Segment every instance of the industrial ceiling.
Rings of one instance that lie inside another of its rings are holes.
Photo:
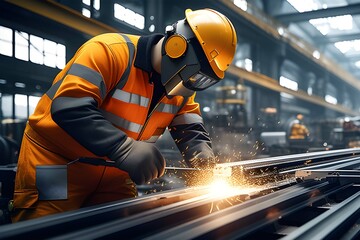
[[[307,41],[319,50],[319,52],[325,55],[341,66],[347,71],[351,73],[360,80],[360,0],[280,0],[278,1],[262,1],[264,11],[281,23],[292,33]],[[252,1],[253,3],[258,5],[258,2]]]

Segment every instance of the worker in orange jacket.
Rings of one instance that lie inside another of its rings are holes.
[[[292,139],[303,140],[308,138],[310,133],[308,129],[303,122],[303,115],[301,114],[297,114],[296,119],[292,122],[290,134],[289,138]]]
[[[143,184],[164,174],[165,159],[153,143],[168,128],[189,167],[205,168],[214,164],[214,157],[209,136],[204,127],[198,104],[194,101],[196,91],[204,90],[224,78],[224,73],[232,61],[236,49],[237,37],[232,23],[222,14],[211,9],[201,9],[196,11],[186,10],[185,18],[166,28],[166,33],[142,36],[114,33],[109,33],[96,36],[82,45],[60,73],[56,76],[51,87],[41,98],[25,129],[19,158],[15,185],[13,222],[29,219],[97,204],[137,196],[135,184]],[[103,162],[113,161],[118,168],[89,164],[92,160],[101,158]]]

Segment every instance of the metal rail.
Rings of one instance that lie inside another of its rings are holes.
[[[343,162],[354,167],[358,166],[360,162],[356,162],[354,157],[360,156],[360,148],[353,148],[351,149],[346,149],[316,152],[296,154],[281,156],[259,159],[225,163],[218,164],[219,167],[232,169],[234,180],[239,180],[240,177],[242,182],[256,178],[266,177],[266,181],[270,181],[269,176],[279,179],[279,175],[292,174],[297,170],[302,169],[313,169],[333,166]]]
[[[322,189],[329,186],[326,184],[319,184],[307,188],[303,188],[299,186],[294,187],[290,189],[285,189],[280,191],[276,194],[272,194],[250,201],[244,203],[211,215],[206,216],[169,229],[168,230],[152,236],[146,239],[193,239],[197,238],[210,239],[214,239],[220,236],[224,239],[228,239],[233,238],[236,234],[236,239],[244,237],[251,232],[255,231],[280,216],[282,211],[296,206],[299,202],[303,204],[305,202],[310,199],[311,193],[314,189]]]
[[[210,195],[208,187],[187,187],[143,196],[133,199],[95,206],[4,226],[0,227],[0,239],[120,239],[255,239],[356,239],[360,232],[356,227],[360,220],[360,170],[356,170],[360,163],[359,149],[300,154],[247,161],[230,164],[235,168],[242,166],[245,170],[248,165],[250,169],[276,166],[275,162],[288,168],[295,167],[285,174],[293,174],[297,171],[307,171],[311,173],[307,178],[294,179],[277,183],[269,183],[260,190],[255,190],[249,193],[235,192],[231,195]],[[300,162],[305,162],[309,159],[317,159],[315,165],[298,168]],[[321,174],[319,179],[316,174]]]
[[[342,236],[345,226],[348,225],[351,220],[355,218],[357,220],[360,216],[360,191],[359,191],[338,205],[323,214],[312,220],[300,228],[296,230],[282,239],[284,240],[301,239],[307,240],[308,239],[327,239],[331,238],[334,239],[339,238]],[[351,225],[355,223],[353,221]]]
[[[247,169],[249,169],[261,167],[278,166],[282,164],[292,164],[298,162],[303,163],[301,162],[312,160],[310,161],[314,161],[318,160],[319,162],[330,158],[337,159],[341,157],[350,156],[360,154],[360,148],[352,148],[348,149],[345,149],[315,152],[296,154],[288,155],[272,157],[252,160],[248,160],[235,162],[224,163],[218,164],[224,167],[236,167],[241,166]]]
[[[41,218],[17,223],[0,227],[0,239],[12,239],[27,238],[38,239],[51,237],[71,231],[74,227],[79,229],[93,226],[101,222],[105,222],[120,218],[126,217],[150,209],[168,205],[169,204],[197,197],[205,194],[208,192],[203,188],[185,188],[145,196],[128,200],[104,204],[93,207],[84,208],[74,211],[67,212]]]

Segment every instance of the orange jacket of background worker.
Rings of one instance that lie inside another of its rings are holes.
[[[303,116],[302,114],[298,114],[293,122],[291,127],[289,139],[306,139],[308,138],[310,133],[309,132],[308,128],[303,124],[302,119],[303,121]]]
[[[304,139],[308,138],[309,134],[309,131],[305,125],[299,123],[295,123],[292,127],[291,130],[290,139]]]
[[[205,168],[214,164],[214,157],[209,136],[204,127],[198,104],[194,100],[195,92],[206,89],[223,79],[225,71],[232,61],[237,43],[236,31],[230,21],[222,14],[208,8],[195,11],[186,10],[186,18],[168,27],[165,35],[157,34],[146,36],[138,36],[115,33],[102,34],[91,39],[78,49],[73,57],[56,77],[51,87],[40,100],[26,127],[19,156],[14,195],[14,222],[92,205],[137,196],[135,184],[142,184],[163,175],[166,161],[153,143],[168,128],[187,164],[192,167]],[[117,167],[95,166],[85,161],[93,159],[114,161]]]

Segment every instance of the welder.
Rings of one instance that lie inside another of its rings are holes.
[[[210,137],[204,126],[199,108],[199,104],[195,102],[195,93],[208,88],[223,79],[226,70],[232,62],[236,50],[237,38],[234,27],[227,17],[213,9],[201,9],[193,11],[189,9],[185,11],[185,18],[166,28],[165,34],[154,34],[143,36],[115,33],[108,33],[95,36],[80,47],[65,67],[55,78],[52,85],[40,100],[25,129],[19,156],[15,185],[13,222],[24,220],[98,204],[137,196],[136,185],[163,176],[165,164],[164,158],[154,142],[168,129],[189,167],[202,169],[214,166],[215,160]],[[91,159],[100,159],[115,162],[117,168],[91,164]]]

